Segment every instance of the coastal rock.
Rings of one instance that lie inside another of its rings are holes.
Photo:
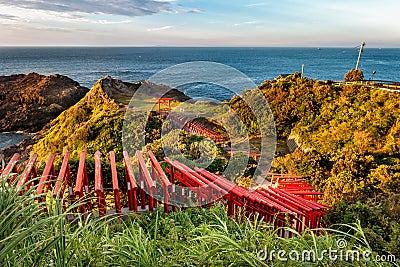
[[[0,77],[0,132],[13,131],[36,132],[42,129],[48,123],[62,112],[77,103],[90,89],[78,85],[80,84],[67,77],[57,74],[49,76],[45,76],[35,73],[31,73],[26,75],[23,74]]]
[[[125,82],[117,79],[113,79],[109,75],[98,81],[102,89],[109,97],[115,99],[118,103],[128,104],[131,98],[137,90],[141,87],[141,91],[145,94],[154,97],[160,97],[160,92],[168,92],[163,96],[166,97],[173,98],[174,100],[182,102],[189,100],[190,98],[183,93],[176,89],[171,88],[164,85],[159,85],[152,83],[148,81],[144,81],[133,83]]]

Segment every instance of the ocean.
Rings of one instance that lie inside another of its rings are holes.
[[[0,136],[0,151],[5,148],[12,145],[17,144],[26,138],[30,136],[29,135],[20,133],[1,133]],[[1,161],[0,163],[1,165]]]
[[[46,75],[50,75],[56,73],[67,76],[77,81],[82,85],[90,88],[97,80],[107,75],[126,81],[134,82],[147,79],[159,71],[177,64],[193,61],[210,61],[225,64],[244,73],[257,84],[261,84],[266,79],[272,79],[282,74],[301,72],[302,64],[305,64],[305,76],[310,78],[324,80],[342,80],[345,73],[356,65],[358,53],[358,48],[201,48],[169,47],[126,47],[122,48],[110,47],[104,48],[76,47],[72,48],[56,47],[39,48],[35,47],[0,47],[0,76],[6,75],[35,72]],[[365,79],[371,79],[375,70],[374,79],[379,80],[400,81],[400,49],[385,49],[365,48],[361,58],[360,68],[364,71]],[[194,84],[180,89],[191,97],[201,97],[210,95],[219,100],[230,99],[232,95],[230,91],[207,84]]]

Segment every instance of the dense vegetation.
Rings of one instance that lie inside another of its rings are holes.
[[[141,150],[145,148],[152,150],[160,162],[164,161],[163,145],[167,145],[175,150],[170,152],[182,155],[178,157],[172,157],[171,159],[178,159],[188,164],[193,160],[199,159],[203,155],[209,154],[211,158],[197,166],[206,168],[209,164],[208,170],[218,173],[223,171],[227,160],[222,156],[223,152],[221,148],[213,146],[210,142],[204,141],[204,137],[195,136],[182,131],[174,131],[161,139],[161,129],[165,121],[165,115],[159,115],[155,112],[150,112],[149,116],[142,116],[138,113],[132,114],[128,112],[128,116],[135,116],[126,120],[125,106],[107,94],[103,89],[103,83],[104,79],[100,79],[86,95],[76,104],[64,112],[53,121],[50,128],[45,132],[43,136],[33,147],[33,152],[39,154],[39,159],[44,163],[50,153],[57,153],[57,166],[61,165],[62,157],[66,151],[71,152],[71,171],[75,175],[78,165],[79,154],[83,151],[87,151],[87,167],[90,180],[94,181],[94,164],[93,155],[98,149],[102,154],[104,158],[108,157],[108,152],[112,150],[116,153],[119,176],[121,180],[120,184],[123,185],[124,169],[122,165],[122,155],[123,145],[121,141],[123,139],[122,132],[125,126],[125,134],[124,138],[130,141],[125,143],[125,148],[129,151]],[[103,164],[105,184],[111,185],[110,165],[108,161],[104,159]],[[174,135],[179,134],[179,145],[176,147]],[[142,139],[140,132],[145,128],[145,133]],[[146,117],[147,121],[143,121]]]
[[[361,220],[363,226],[368,228],[377,248],[384,248],[398,254],[400,216],[399,210],[400,192],[400,94],[358,85],[337,86],[303,78],[298,73],[285,78],[266,82],[260,86],[274,114],[279,139],[296,141],[298,147],[294,153],[277,157],[273,163],[274,171],[302,175],[325,194],[325,203],[334,204],[331,216],[328,217],[327,223],[349,222],[357,218]],[[241,109],[242,105],[235,103],[234,108]],[[245,116],[241,119],[249,121],[253,118]]]
[[[352,82],[361,81],[365,78],[364,77],[362,70],[358,69],[357,70],[353,69],[352,69],[345,74],[344,79],[345,82]]]
[[[325,220],[325,226],[341,223],[353,223],[358,219],[365,230],[366,236],[372,247],[382,253],[391,253],[399,255],[400,225],[400,94],[354,84],[341,86],[303,78],[297,73],[288,77],[267,81],[259,86],[268,102],[274,115],[278,140],[280,144],[290,140],[296,143],[297,149],[291,154],[279,152],[273,163],[273,171],[302,175],[325,194],[325,202],[334,206]],[[122,147],[121,142],[124,113],[115,101],[102,91],[98,82],[81,101],[58,117],[44,136],[33,148],[44,159],[51,152],[56,152],[61,155],[64,149],[68,149],[75,160],[83,149],[92,155],[98,149],[105,155],[112,149],[121,157]],[[182,153],[181,157],[175,158],[189,165],[191,160],[197,160],[201,155],[200,144],[205,147],[214,158],[208,170],[218,173],[223,171],[227,158],[223,156],[223,151],[219,148],[203,142],[203,138],[181,133],[172,133],[162,138],[160,127],[166,118],[152,113],[146,125],[146,136],[147,149],[153,150],[160,161],[164,155],[162,148],[163,141]],[[258,136],[260,131],[253,114],[241,98],[235,97],[228,104],[238,113],[252,137]],[[138,124],[144,123],[133,119],[127,127],[134,141]],[[172,134],[180,134],[178,146],[173,143]],[[251,176],[251,165],[256,166],[253,161],[244,176]],[[153,237],[145,236],[146,241],[157,242]],[[250,90],[243,94],[251,94]],[[119,169],[123,173],[123,165]]]
[[[79,102],[64,112],[51,123],[52,125],[50,129],[46,131],[43,138],[39,140],[39,142],[33,146],[33,151],[39,155],[41,159],[45,159],[52,152],[62,155],[67,151],[71,152],[72,158],[79,158],[80,151],[86,151],[90,154],[94,154],[98,150],[106,155],[110,150],[114,149],[118,155],[122,154],[121,136],[121,132],[124,116],[124,112],[120,110],[119,105],[103,91],[100,79],[93,87]]]
[[[74,213],[75,205],[64,211],[60,205],[59,198],[48,198],[47,205],[35,202],[36,197],[33,193],[34,187],[19,195],[15,187],[2,184],[0,193],[0,266],[7,266],[288,266],[351,266],[356,263],[362,266],[383,266],[373,261],[367,261],[362,258],[360,262],[339,260],[333,265],[328,256],[314,261],[281,261],[276,255],[270,259],[263,259],[265,249],[268,253],[273,250],[298,251],[313,250],[320,256],[323,250],[339,249],[337,241],[344,238],[348,241],[346,248],[361,253],[371,249],[358,225],[342,225],[342,231],[334,231],[329,235],[318,235],[310,231],[303,234],[294,233],[295,237],[288,239],[278,238],[273,230],[259,219],[251,220],[239,217],[239,223],[227,217],[225,209],[222,205],[218,205],[209,210],[194,208],[167,214],[159,210],[153,213],[128,216],[124,221],[110,217],[105,221],[94,218],[84,218]],[[73,223],[67,222],[67,215],[76,217]],[[377,255],[374,251],[368,258],[372,259]]]

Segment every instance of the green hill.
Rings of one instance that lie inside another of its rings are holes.
[[[51,122],[51,127],[45,132],[43,136],[33,147],[33,152],[37,153],[42,159],[52,152],[62,155],[66,151],[70,151],[73,157],[79,157],[79,153],[83,150],[93,154],[97,149],[106,154],[111,148],[121,152],[120,135],[124,114],[117,103],[104,92],[103,87],[103,83],[104,79],[100,79],[93,87],[79,102],[64,112]]]

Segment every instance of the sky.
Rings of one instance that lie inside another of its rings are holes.
[[[276,1],[242,0],[73,0],[0,0],[0,46],[217,46],[286,47],[354,47],[365,41],[369,47],[400,47],[400,2],[396,0],[330,0],[282,0]]]

